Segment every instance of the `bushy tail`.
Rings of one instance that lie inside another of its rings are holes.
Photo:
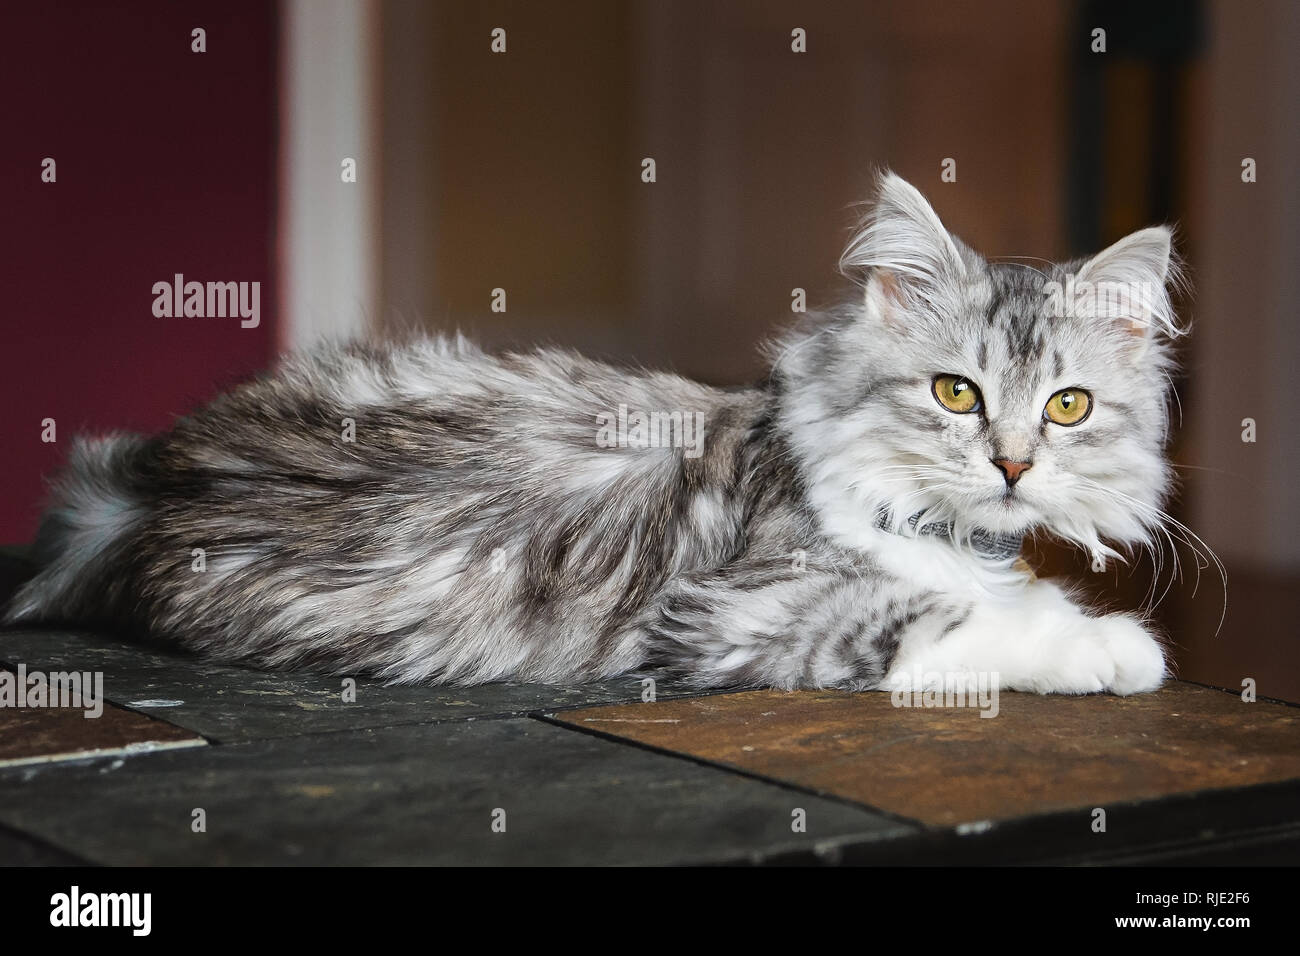
[[[40,524],[32,556],[41,570],[18,590],[3,613],[6,623],[79,619],[105,595],[107,573],[114,555],[138,521],[146,514],[147,503],[138,490],[138,460],[147,440],[140,435],[116,434],[97,439],[75,438],[67,463],[52,486],[52,498]]]

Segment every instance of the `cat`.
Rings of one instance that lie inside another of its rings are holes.
[[[1168,227],[1141,229],[1090,259],[1042,268],[984,260],[948,231],[922,194],[888,171],[840,263],[859,291],[846,305],[809,317],[770,346],[770,373],[755,387],[712,388],[663,372],[625,370],[557,348],[489,355],[458,335],[387,345],[349,343],[287,358],[276,371],[231,390],[154,438],[119,434],[75,444],[33,547],[41,569],[12,599],[7,620],[107,623],[166,639],[223,662],[373,676],[397,683],[573,682],[659,667],[696,686],[905,690],[949,686],[964,674],[996,674],[1000,688],[1045,693],[1137,693],[1156,689],[1168,673],[1160,638],[1137,615],[1091,613],[1054,582],[1036,578],[1017,557],[1022,537],[1035,530],[1073,543],[1103,560],[1154,540],[1172,477],[1165,455],[1176,322],[1169,293],[1181,275]],[[1098,307],[1097,289],[1119,289],[1110,308]]]

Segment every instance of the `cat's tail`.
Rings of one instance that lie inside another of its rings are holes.
[[[100,438],[75,438],[66,465],[53,483],[51,500],[41,522],[31,556],[40,571],[20,587],[2,614],[5,623],[82,618],[102,594],[114,559],[119,556],[134,527],[147,512],[147,502],[139,490],[139,462],[149,440],[140,436],[119,433]]]

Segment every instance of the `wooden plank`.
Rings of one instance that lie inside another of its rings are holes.
[[[204,746],[206,742],[201,736],[161,720],[105,703],[98,715],[87,716],[86,708],[39,706],[0,706],[0,768],[6,768],[88,758],[140,753],[184,747]],[[17,678],[12,672],[7,672],[10,681]]]
[[[1233,788],[1300,778],[1300,709],[1275,703],[1246,703],[1237,695],[1177,681],[1153,694],[1121,698],[1105,695],[1070,697],[1001,693],[997,717],[984,719],[976,708],[894,707],[889,694],[755,691],[697,699],[577,710],[557,716],[562,723],[709,761],[872,806],[932,825],[948,827],[1119,804],[1219,788]]]

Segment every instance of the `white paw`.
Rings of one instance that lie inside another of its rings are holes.
[[[1137,620],[1119,613],[1097,618],[1086,616],[1057,591],[1044,589],[1034,594],[1032,603],[1010,608],[1004,605],[977,608],[966,623],[938,639],[908,648],[895,660],[881,687],[886,690],[944,689],[965,679],[966,674],[994,676],[1001,689],[1051,694],[1078,694],[1109,693],[1128,695],[1157,689],[1167,674],[1163,651],[1157,641]]]
[[[1136,620],[1121,614],[1113,614],[1096,620],[1097,629],[1094,638],[1113,662],[1114,676],[1105,688],[1116,695],[1127,695],[1155,690],[1168,674],[1163,650],[1153,636]]]
[[[1104,617],[1086,619],[1055,646],[1051,665],[1034,675],[1033,689],[1041,693],[1062,693],[1079,694],[1105,692],[1126,695],[1155,690],[1167,675],[1164,654],[1154,637],[1136,620],[1121,614],[1113,614]]]
[[[1064,639],[1051,648],[1052,663],[1033,675],[1031,689],[1040,693],[1090,694],[1106,691],[1115,680],[1116,672],[1114,660],[1102,641],[1092,639],[1091,635],[1077,634]]]

